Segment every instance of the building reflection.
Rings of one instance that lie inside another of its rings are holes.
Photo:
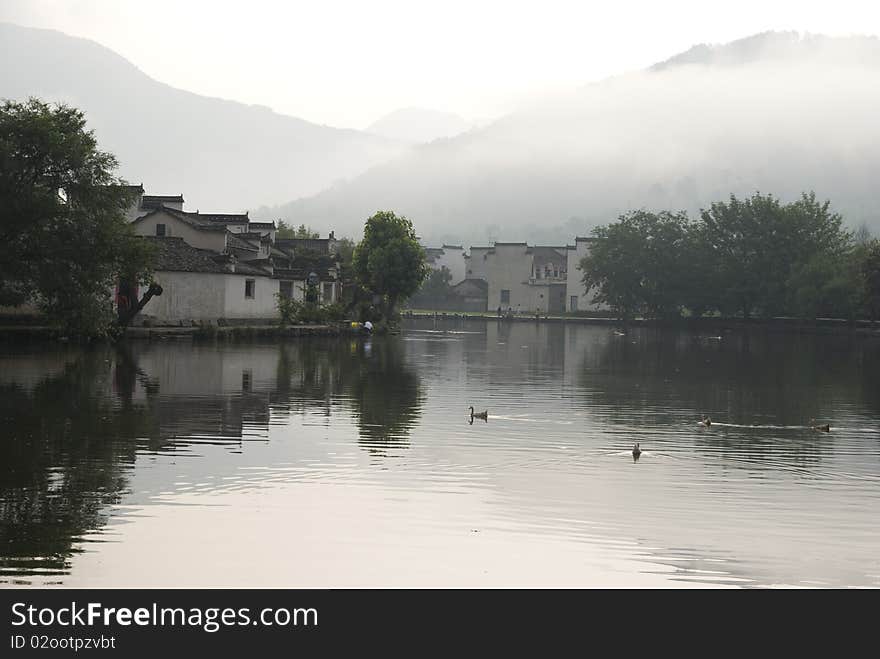
[[[65,574],[77,543],[84,535],[99,531],[107,524],[109,508],[130,493],[137,456],[159,453],[192,453],[209,443],[238,454],[244,441],[269,441],[270,423],[286,423],[295,414],[339,414],[355,423],[358,445],[374,453],[386,446],[407,446],[409,432],[418,422],[423,398],[419,376],[407,366],[401,341],[376,338],[369,341],[301,341],[289,344],[220,345],[131,343],[113,348],[0,356],[0,579]],[[202,465],[202,470],[227,469],[216,460]]]

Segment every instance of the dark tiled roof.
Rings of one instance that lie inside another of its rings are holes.
[[[288,239],[276,239],[276,244],[279,248],[284,249],[294,248],[294,250],[301,249],[305,249],[317,252],[321,254],[329,254],[331,239],[328,238],[306,239],[293,238],[295,239],[286,238]],[[335,243],[335,238],[331,241]]]
[[[252,261],[245,262],[239,261],[234,264],[235,274],[240,274],[271,277],[272,273],[268,270],[258,266]]]
[[[231,232],[227,233],[227,248],[245,250],[254,252],[258,252],[259,248],[240,238],[238,234]]]
[[[141,208],[146,209],[155,209],[166,203],[184,203],[184,199],[182,195],[178,195],[174,196],[170,195],[143,195],[141,202]]]
[[[275,221],[262,222],[264,221],[250,221],[249,226],[258,228],[267,229],[276,229]]]
[[[445,244],[441,247],[443,247],[443,249],[452,249],[461,250],[464,248],[460,245],[449,245]]]
[[[216,259],[218,255],[214,252],[192,247],[179,237],[160,237],[150,236],[144,238],[156,246],[156,255],[154,261],[154,268],[158,271],[167,271],[213,273],[228,273],[227,267]]]
[[[248,262],[238,261],[233,264],[229,256],[216,253],[210,250],[200,249],[192,247],[179,237],[161,237],[149,236],[144,238],[156,245],[156,254],[153,267],[158,271],[170,271],[203,273],[236,274],[271,277],[271,271],[260,267],[259,262]]]
[[[198,212],[186,212],[185,214],[206,223],[239,224],[248,224],[250,221],[247,213],[241,214],[217,213],[202,213]]]
[[[270,251],[271,256],[283,259],[289,260],[293,258],[291,255],[274,246],[273,246]]]
[[[469,292],[487,294],[488,290],[488,282],[484,280],[476,278],[468,278],[451,287],[455,294],[460,295],[465,295]]]
[[[315,272],[321,281],[335,281],[336,277],[330,271],[328,267],[315,267],[313,268],[293,265],[295,266],[289,269],[276,267],[274,273],[274,277],[278,279],[283,279],[299,281],[305,281],[307,277],[311,272]]]
[[[235,233],[236,236],[245,240],[249,240],[259,242],[271,242],[271,238],[267,235],[262,234],[258,232],[246,231],[248,232],[239,232]]]

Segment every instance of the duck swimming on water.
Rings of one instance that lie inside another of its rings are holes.
[[[486,410],[479,412],[474,413],[474,407],[470,405],[470,411],[471,421],[476,418],[477,419],[482,419],[486,421],[488,420],[488,411]]]
[[[703,416],[701,420],[697,424],[707,427],[711,427],[711,421],[710,417],[707,416]]]
[[[811,428],[816,431],[826,432],[830,432],[830,424],[826,423],[827,424],[813,425],[816,419],[811,419]]]

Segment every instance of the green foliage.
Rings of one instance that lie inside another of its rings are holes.
[[[851,235],[842,229],[842,217],[830,211],[830,202],[818,203],[813,193],[805,194],[796,202],[785,205],[771,195],[757,193],[744,201],[731,196],[729,202],[717,202],[701,213],[700,246],[711,258],[711,269],[706,274],[718,296],[717,307],[727,314],[737,312],[747,317],[756,312],[764,316],[783,315],[792,312],[794,301],[788,286],[792,276],[814,258],[841,259],[851,244]]]
[[[112,291],[120,276],[146,283],[149,279],[150,250],[146,242],[135,236],[124,215],[134,196],[113,173],[118,165],[113,155],[99,150],[93,132],[87,131],[83,112],[65,105],[51,106],[34,98],[24,103],[5,101],[0,108],[0,304],[20,304],[29,300],[37,302],[45,313],[70,333],[88,336],[104,335],[112,325]]]
[[[295,300],[291,298],[286,298],[278,294],[276,298],[282,325],[308,324],[313,323],[322,324],[339,322],[345,319],[346,311],[345,306],[339,302],[327,305],[312,304]]]
[[[427,295],[436,296],[442,296],[448,294],[451,289],[450,283],[452,279],[452,274],[446,266],[442,266],[440,270],[432,270],[423,284],[420,291]]]
[[[419,290],[410,300],[407,305],[411,308],[434,309],[445,309],[454,303],[453,289],[451,285],[452,275],[448,268],[443,266],[438,270],[432,269]]]
[[[302,223],[297,229],[281,220],[277,223],[276,230],[276,238],[287,239],[317,239],[321,236],[318,231],[314,231]]]
[[[608,304],[624,319],[637,314],[654,318],[675,316],[685,309],[695,317],[714,310],[724,315],[800,316],[806,318],[825,316],[852,318],[869,309],[872,266],[868,265],[872,242],[862,232],[863,242],[857,244],[843,227],[841,216],[830,211],[830,201],[818,202],[812,192],[787,205],[772,196],[757,193],[743,201],[732,195],[727,202],[713,203],[696,222],[690,222],[683,213],[635,211],[621,216],[617,222],[593,230],[597,240],[581,264],[585,285],[597,287],[597,301]]]
[[[874,239],[864,245],[857,258],[858,275],[862,305],[867,315],[873,320],[880,318],[880,240]]]
[[[622,318],[629,318],[638,313],[652,318],[678,315],[689,271],[684,266],[689,249],[689,221],[684,213],[653,213],[641,210],[624,214],[615,223],[595,229],[593,233],[597,239],[590,251],[580,264],[586,288],[596,288],[595,301],[610,305]]]
[[[353,255],[353,270],[357,284],[367,292],[381,296],[385,303],[385,316],[388,320],[394,316],[398,303],[413,295],[420,287],[428,273],[425,251],[418,242],[411,221],[388,211],[381,211],[366,220],[363,240],[355,247]]]

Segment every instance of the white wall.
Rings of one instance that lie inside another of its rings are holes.
[[[535,312],[537,295],[533,287],[528,284],[532,269],[532,255],[526,244],[496,244],[493,251],[488,253],[486,273],[488,285],[488,310],[494,310],[500,305],[505,312],[509,306],[515,312],[519,306],[520,312]],[[510,302],[501,303],[501,290],[510,290]]]
[[[150,318],[160,322],[173,322],[183,320],[190,320],[215,322],[220,318],[225,316],[225,274],[158,271],[154,273],[154,280],[163,287],[163,294],[152,298],[144,308],[138,318]]]
[[[166,228],[165,236],[180,237],[190,246],[202,249],[208,249],[219,253],[226,250],[226,234],[222,231],[201,231],[193,228],[173,215],[160,211],[134,224],[135,234],[143,236],[156,236],[156,224],[165,224]]]
[[[279,291],[279,280],[266,277],[234,274],[221,275],[225,280],[225,318],[239,319],[256,318],[272,318],[279,317],[276,295]],[[253,279],[255,283],[254,298],[245,298],[245,280]]]
[[[152,298],[138,318],[149,318],[159,323],[176,323],[182,320],[192,320],[216,323],[218,319],[259,319],[278,317],[277,303],[278,281],[268,277],[215,273],[194,273],[159,271],[154,274],[154,280],[163,287],[163,294]],[[245,298],[245,282],[248,278],[255,281],[255,295],[253,299]]]
[[[593,298],[596,290],[587,291],[582,282],[583,274],[579,266],[580,262],[589,252],[590,240],[585,238],[576,238],[575,249],[569,249],[567,254],[566,311],[572,311],[571,296],[577,296],[577,311],[597,311],[610,309],[607,305],[594,303]]]

